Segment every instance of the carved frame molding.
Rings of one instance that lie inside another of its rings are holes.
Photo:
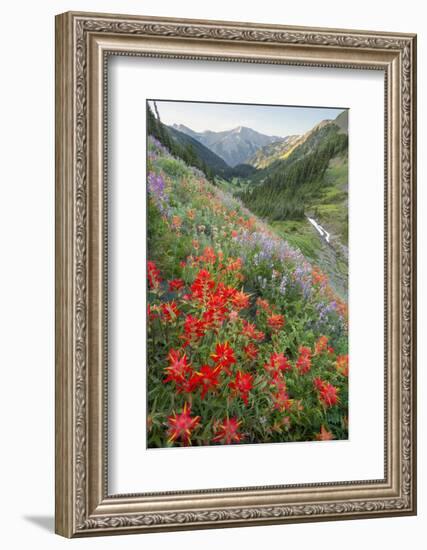
[[[261,25],[242,23],[184,20],[68,12],[56,17],[56,404],[56,532],[67,537],[138,532],[415,514],[416,508],[416,426],[415,419],[416,301],[415,136],[416,92],[416,39],[415,35]],[[368,68],[385,72],[386,260],[387,291],[386,300],[386,420],[385,479],[355,482],[132,495],[108,495],[107,481],[106,422],[105,262],[106,100],[106,60],[109,55],[133,55],[253,63],[279,63],[323,67]]]

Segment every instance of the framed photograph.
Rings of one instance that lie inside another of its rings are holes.
[[[415,197],[416,37],[410,34],[325,29],[69,12],[56,17],[56,533],[69,537],[407,515],[416,514],[416,262]]]

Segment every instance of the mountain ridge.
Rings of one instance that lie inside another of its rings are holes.
[[[251,185],[246,187],[239,195],[248,208],[259,215],[273,220],[294,219],[302,219],[306,209],[311,204],[314,197],[320,197],[327,183],[325,175],[331,160],[338,156],[347,155],[348,137],[345,128],[346,119],[344,115],[339,120],[337,125],[334,120],[324,120],[317,124],[310,130],[295,140],[285,153],[282,158],[263,159],[265,167],[257,171],[251,179]]]
[[[333,123],[339,128],[340,132],[348,134],[348,110],[344,110],[334,119],[325,119],[316,124],[306,132],[300,135],[291,135],[286,137],[279,141],[268,144],[257,151],[254,156],[247,160],[247,164],[251,165],[255,168],[260,169],[265,169],[276,161],[286,160],[297,148],[305,143],[322,128]]]
[[[238,126],[231,129],[217,132],[209,130],[201,132],[197,132],[185,125],[181,124],[173,124],[170,127],[188,135],[197,140],[224,160],[229,166],[234,167],[240,164],[246,164],[248,159],[252,157],[259,148],[271,143],[284,139],[279,136],[269,136],[246,126]]]

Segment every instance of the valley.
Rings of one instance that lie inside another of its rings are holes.
[[[165,125],[149,110],[148,130],[171,150],[173,154],[201,170],[214,185],[237,198],[252,212],[263,220],[282,238],[301,251],[306,258],[328,275],[332,288],[346,302],[348,295],[348,112],[343,110],[335,120],[323,120],[302,135],[276,136],[263,134],[250,128],[240,126],[227,131],[216,132],[212,131],[197,132],[182,124]]]
[[[317,265],[308,261],[309,257],[323,258],[334,270],[333,233],[326,239],[307,219],[265,221],[246,208],[233,192],[235,181],[220,180],[208,181],[204,173],[175,156],[155,137],[149,135],[147,161],[147,311],[146,315],[147,361],[141,367],[147,373],[147,448],[275,443],[348,439],[348,306],[332,286],[337,282]]]

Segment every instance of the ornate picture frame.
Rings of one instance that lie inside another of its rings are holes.
[[[56,17],[56,511],[56,533],[68,537],[211,528],[408,515],[416,514],[416,81],[416,36],[411,34],[324,29],[245,23],[189,20],[69,12]],[[107,59],[112,55],[230,62],[261,63],[384,71],[385,86],[384,111],[385,220],[385,412],[384,478],[362,481],[334,482],[192,491],[113,495],[108,492],[107,313],[106,181],[107,175]]]

